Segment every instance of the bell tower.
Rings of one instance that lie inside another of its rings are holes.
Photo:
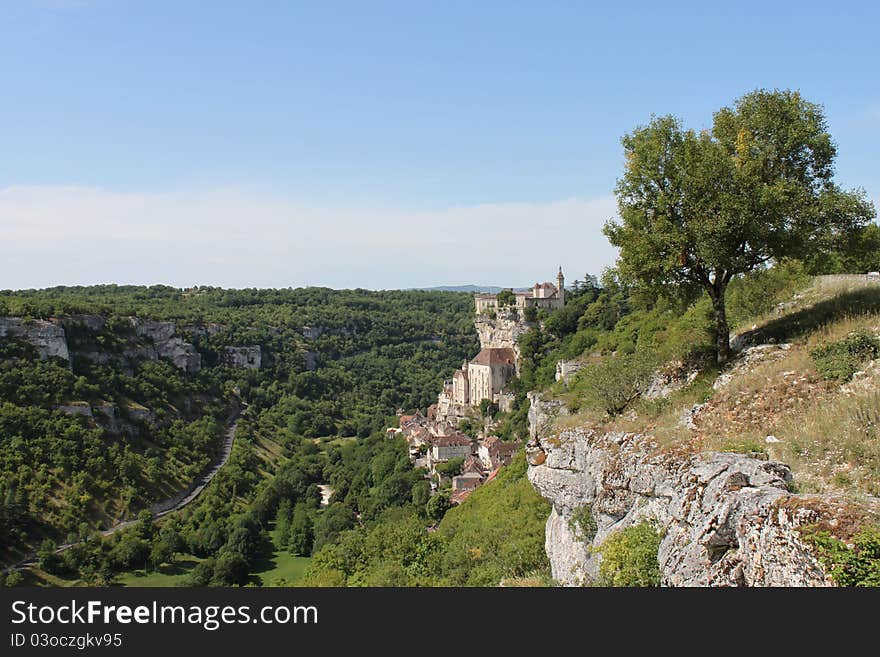
[[[558,292],[557,296],[560,302],[560,305],[564,305],[565,301],[564,276],[561,265],[557,275],[557,286]]]

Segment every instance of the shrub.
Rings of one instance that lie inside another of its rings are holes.
[[[777,304],[790,298],[798,290],[806,286],[811,278],[800,261],[786,260],[768,269],[755,271],[731,282],[727,292],[727,308],[728,318],[732,327],[740,326],[747,321],[761,316],[772,310]]]
[[[841,382],[848,381],[864,362],[880,357],[880,340],[866,332],[862,331],[853,333],[844,339],[814,348],[810,353],[816,370],[824,379],[836,379]]]
[[[591,542],[594,538],[597,532],[597,523],[592,513],[592,505],[587,504],[575,509],[569,521],[569,527],[579,540],[585,543]]]
[[[863,529],[854,535],[849,546],[826,531],[811,532],[809,527],[804,530],[804,537],[815,546],[822,565],[838,585],[849,587],[880,587],[880,527],[869,527]]]
[[[619,354],[606,357],[601,361],[587,366],[578,373],[574,385],[575,391],[579,393],[585,405],[605,412],[612,416],[620,414],[636,399],[644,392],[648,385],[653,371],[653,363],[641,351],[629,354]]]
[[[660,569],[657,555],[662,536],[651,523],[646,521],[613,533],[597,548],[602,557],[599,572],[599,584],[603,586],[628,587],[651,587],[660,585]]]
[[[435,470],[441,475],[448,477],[453,477],[460,474],[464,462],[464,458],[456,457],[444,462],[440,462],[435,465]]]

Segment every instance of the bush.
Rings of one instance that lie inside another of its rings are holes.
[[[648,385],[653,371],[653,363],[641,351],[629,354],[608,356],[601,361],[587,366],[579,372],[573,385],[574,389],[581,397],[586,406],[603,411],[612,416],[620,414],[636,399],[644,392]]]
[[[599,572],[599,584],[603,586],[628,587],[652,587],[660,585],[660,570],[657,556],[662,535],[648,521],[610,534],[597,550],[602,556]]]
[[[598,528],[597,523],[592,513],[592,505],[587,504],[580,507],[574,511],[569,521],[569,527],[579,540],[585,543],[591,542],[595,537]]]
[[[800,261],[786,260],[768,269],[755,271],[731,282],[726,295],[728,320],[733,328],[737,327],[770,311],[779,303],[791,298],[796,291],[806,286],[811,278]]]
[[[863,331],[854,333],[842,340],[814,348],[810,353],[815,367],[819,374],[826,379],[836,379],[841,382],[849,381],[864,362],[877,358],[880,354],[880,341],[874,336]]]
[[[461,471],[464,462],[464,458],[457,457],[444,462],[436,463],[435,468],[436,472],[443,476],[452,477],[459,475]]]
[[[830,535],[827,531],[811,532],[809,528],[805,529],[805,538],[816,547],[820,561],[836,583],[841,586],[854,587],[880,587],[880,527],[870,527],[863,529],[851,538],[851,547],[842,541]]]

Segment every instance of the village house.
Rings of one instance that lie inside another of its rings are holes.
[[[489,436],[480,443],[477,454],[483,466],[488,470],[493,470],[509,463],[516,451],[520,446],[520,442],[505,442],[496,436]]]
[[[515,300],[515,308],[521,311],[530,307],[551,310],[563,307],[565,302],[564,275],[560,266],[558,273],[556,286],[551,282],[535,283],[530,290],[514,292]],[[477,314],[486,314],[499,311],[497,295],[477,294],[475,298],[475,307]]]
[[[474,473],[466,473],[452,477],[452,493],[463,491],[472,491],[482,484],[484,477],[483,475]]]
[[[447,461],[451,459],[458,458],[466,459],[474,451],[474,440],[462,433],[458,432],[453,432],[452,434],[433,437],[431,441],[431,447],[429,453],[429,467],[433,468],[433,463]]]

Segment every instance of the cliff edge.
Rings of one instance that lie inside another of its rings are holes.
[[[781,462],[756,459],[741,454],[714,452],[698,454],[659,450],[649,436],[616,432],[600,433],[580,428],[551,431],[553,416],[561,412],[558,402],[545,402],[532,393],[530,419],[532,438],[527,448],[529,481],[553,506],[546,525],[545,546],[555,580],[570,587],[598,582],[600,556],[595,549],[613,532],[647,520],[656,526],[662,535],[658,555],[662,586],[833,586],[810,544],[803,538],[801,527],[819,524],[845,533],[848,520],[880,511],[877,505],[855,506],[853,502],[829,496],[794,495],[788,490],[792,477],[789,467]],[[591,517],[590,527],[580,527],[584,517]]]

